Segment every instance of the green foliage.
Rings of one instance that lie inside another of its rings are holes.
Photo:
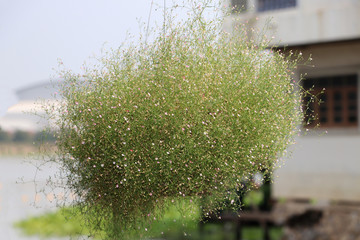
[[[61,73],[65,81],[61,93],[62,99],[48,111],[55,120],[58,151],[56,160],[63,168],[67,186],[77,195],[77,203],[89,216],[89,225],[106,231],[109,239],[116,239],[130,231],[156,221],[179,199],[191,198],[193,202],[202,199],[202,210],[206,212],[217,211],[222,208],[224,200],[232,204],[238,201],[236,191],[241,187],[241,183],[255,173],[272,171],[297,132],[297,127],[301,120],[299,108],[300,97],[294,84],[291,80],[291,69],[297,64],[275,51],[266,49],[267,40],[256,42],[247,40],[246,33],[240,29],[238,34],[230,34],[221,30],[222,20],[208,20],[203,17],[204,5],[193,6],[188,19],[178,23],[172,17],[151,43],[140,41],[106,52],[96,65],[87,68],[79,75],[66,70]],[[179,204],[180,212],[184,206]]]
[[[44,142],[53,142],[51,143],[55,142],[56,138],[54,134],[50,131],[39,131],[41,132],[37,132],[34,136],[34,140],[37,142],[43,143]]]
[[[245,227],[243,231],[243,235],[247,237],[243,239],[251,240],[255,240],[264,239],[264,232],[261,228],[257,227]],[[277,227],[271,227],[269,231],[269,235],[270,239],[274,240],[281,239],[282,237],[282,229]]]
[[[256,207],[260,206],[263,202],[264,196],[263,192],[258,190],[253,190],[251,191],[250,191],[245,195],[243,204],[247,207]]]
[[[5,131],[0,128],[0,142],[9,142],[11,141],[11,137],[9,133]]]
[[[56,139],[55,134],[50,131],[42,131],[34,133],[32,132],[20,130],[16,130],[14,133],[10,132],[0,129],[0,143],[26,143],[41,142],[39,143],[48,142],[54,142]]]
[[[13,139],[11,139],[15,142],[29,142],[32,140],[32,136],[31,133],[24,131],[20,130],[16,130],[13,135]]]

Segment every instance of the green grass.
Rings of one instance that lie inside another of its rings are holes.
[[[72,214],[73,210],[70,208],[62,208],[55,212],[47,213],[42,215],[29,218],[15,223],[14,226],[22,230],[24,234],[29,236],[33,235],[37,235],[43,237],[50,237],[57,236],[61,237],[70,236],[70,237],[74,236],[87,235],[89,234],[89,230],[84,227],[83,221],[79,215]]]
[[[147,231],[141,230],[143,233],[143,239],[150,238],[161,238],[175,240],[189,239],[196,240],[204,239],[211,240],[219,240],[224,238],[233,239],[235,232],[235,226],[230,223],[224,225],[220,224],[205,224],[203,231],[200,233],[197,222],[193,219],[185,219],[185,221],[180,221],[181,217],[175,209],[170,209],[161,221],[154,222],[151,227]],[[36,235],[42,238],[53,237],[65,237],[88,236],[90,231],[84,224],[84,222],[79,214],[74,213],[74,208],[62,208],[57,211],[52,213],[47,213],[43,215],[29,218],[15,223],[15,227],[21,229],[25,235],[32,236]],[[258,240],[263,239],[263,230],[259,227],[243,227],[243,239],[250,240]],[[282,233],[281,228],[275,227],[270,229],[270,239],[275,240],[281,239]],[[100,236],[104,233],[98,233],[95,237],[95,239],[101,239]]]
[[[259,227],[247,227],[243,229],[243,233],[244,239],[249,240],[256,240],[263,239],[263,234],[264,234],[261,228]],[[269,232],[270,236],[270,239],[275,240],[281,239],[282,235],[282,229],[279,227],[272,227]]]

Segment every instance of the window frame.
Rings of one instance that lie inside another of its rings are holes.
[[[360,134],[360,67],[345,67],[341,68],[314,69],[309,71],[299,71],[299,76],[304,76],[299,85],[303,88],[305,79],[322,78],[333,78],[339,76],[357,75],[356,81],[358,82],[356,83],[357,91],[356,89],[357,97],[356,103],[357,105],[357,122],[354,124],[344,124],[342,125],[329,123],[319,127],[315,126],[307,126],[304,122],[303,128],[307,129],[311,129],[311,131],[318,130],[322,132],[325,130],[326,132],[345,133],[353,133]],[[329,89],[326,91],[330,91],[330,96],[332,93],[332,91],[342,91],[340,90]],[[343,92],[346,92],[346,89],[342,89]],[[316,103],[313,104],[316,105]],[[318,108],[320,107],[316,106]]]

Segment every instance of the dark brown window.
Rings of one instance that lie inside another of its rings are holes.
[[[262,12],[263,11],[275,10],[280,9],[292,7],[296,7],[296,0],[258,0],[258,5],[257,7],[258,11]]]
[[[231,0],[232,13],[238,13],[243,12],[247,10],[247,0]]]
[[[305,120],[308,124],[307,127],[314,127],[319,125],[321,127],[353,127],[358,126],[358,85],[357,74],[345,75],[329,77],[309,78],[303,81],[303,88],[311,94],[304,95],[304,106]]]

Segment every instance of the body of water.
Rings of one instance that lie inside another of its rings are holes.
[[[50,176],[54,176],[57,171],[57,167],[50,164],[43,165],[39,168],[41,161],[22,157],[0,157],[0,235],[0,239],[13,240],[30,240],[40,239],[39,236],[28,237],[23,235],[19,229],[14,228],[14,224],[15,222],[29,217],[39,215],[51,211],[55,211],[58,202],[56,200],[63,196],[61,190],[56,192],[49,186],[47,182]]]

